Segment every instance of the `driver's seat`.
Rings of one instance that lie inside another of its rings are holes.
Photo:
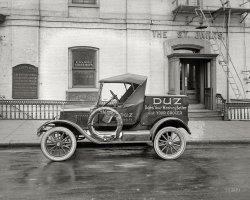
[[[124,104],[120,107],[115,108],[121,115],[123,120],[123,124],[126,125],[133,125],[137,123],[140,119],[140,117],[144,107],[144,103],[145,91],[146,82],[145,81],[142,85],[134,84],[134,88],[131,86],[121,98],[120,101],[120,103]]]

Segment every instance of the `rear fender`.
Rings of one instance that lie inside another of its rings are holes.
[[[156,133],[161,129],[165,127],[169,127],[169,126],[177,128],[181,128],[185,129],[191,136],[191,132],[186,123],[185,123],[181,120],[177,118],[170,117],[168,118],[164,118],[160,120],[156,123],[154,125],[151,129],[150,132],[152,138],[154,138]]]
[[[97,140],[96,140],[89,135],[88,136],[87,131],[82,129],[81,127],[74,123],[70,121],[62,120],[53,120],[45,123],[41,126],[39,127],[37,131],[37,135],[40,136],[48,130],[54,127],[58,127],[59,126],[64,127],[68,129],[74,133],[75,135],[78,134],[82,135],[91,141],[95,143],[101,143]]]

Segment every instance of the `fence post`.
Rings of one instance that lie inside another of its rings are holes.
[[[224,120],[227,121],[230,119],[228,117],[229,111],[227,103],[224,103],[224,107],[223,105],[224,109],[223,107],[224,111]]]

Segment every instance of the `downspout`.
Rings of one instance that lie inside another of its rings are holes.
[[[226,51],[227,67],[227,102],[231,101],[230,100],[230,90],[229,75],[229,36],[230,20],[231,10],[230,8],[228,14],[226,14]]]
[[[41,68],[40,64],[40,60],[41,48],[40,50],[41,42],[40,40],[41,36],[40,32],[41,28],[40,30],[41,24],[41,0],[38,0],[38,16],[39,14],[38,19],[38,59],[37,57],[38,61],[38,99],[40,99],[40,84],[41,86],[40,79],[40,69],[41,71],[40,66]]]
[[[246,23],[244,20],[243,25],[243,34],[244,38],[243,42],[244,50],[244,56],[243,54],[244,58],[244,69],[245,73],[244,78],[247,82],[248,78],[248,70],[249,72],[247,65],[247,50],[246,39],[247,41],[246,36]],[[248,98],[247,92],[246,93],[246,98]],[[248,86],[246,90],[247,91],[248,91]]]
[[[125,16],[125,22],[126,26],[125,24],[126,28],[126,39],[125,43],[126,42],[125,46],[126,50],[126,56],[125,54],[126,58],[126,66],[125,73],[128,73],[128,24],[127,26],[128,20],[128,0],[126,0]]]

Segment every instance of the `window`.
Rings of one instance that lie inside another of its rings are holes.
[[[89,8],[93,7],[94,8],[100,6],[98,5],[99,1],[100,0],[69,0],[69,6],[72,7],[91,7]]]
[[[195,54],[199,53],[199,50],[195,49],[174,49],[174,53],[186,53]]]
[[[174,53],[182,53],[197,54],[201,52],[199,51],[203,48],[201,46],[193,44],[186,45],[184,44],[180,44],[182,45],[178,45],[172,46],[173,52]]]
[[[201,0],[180,0],[176,1],[179,7],[179,5],[196,6],[201,5]]]
[[[81,48],[76,48],[70,49],[71,53],[71,67],[72,73],[71,78],[72,82],[71,84],[72,88],[92,88],[96,87],[96,83],[97,55],[97,50],[96,48],[86,47],[79,47]]]
[[[75,4],[96,4],[96,0],[72,0],[72,3]]]

